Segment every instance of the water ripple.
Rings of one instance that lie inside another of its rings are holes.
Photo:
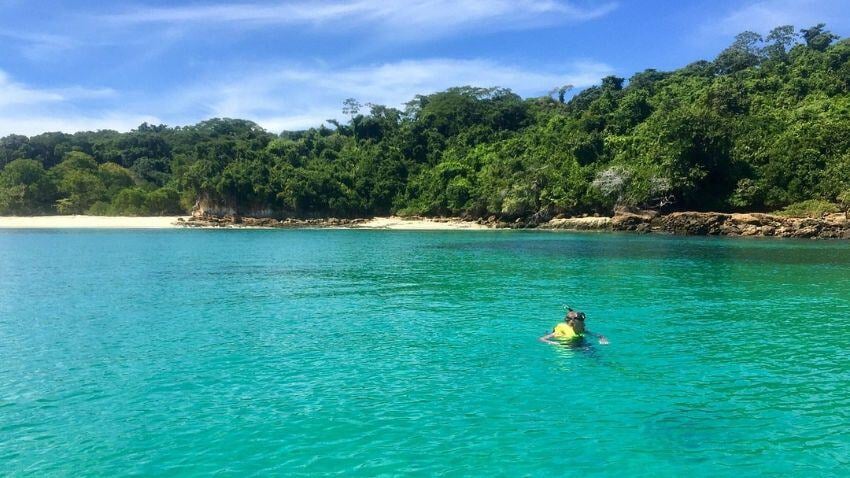
[[[839,476],[850,460],[850,396],[845,392],[850,379],[850,248],[846,244],[542,233],[411,233],[380,231],[211,231],[110,232],[70,231],[51,233],[0,233],[0,471],[11,476],[228,474],[261,476],[446,475],[561,476],[565,475],[679,476],[792,475]],[[590,328],[610,336],[611,346],[550,347],[535,340],[559,321],[565,301],[587,310]]]

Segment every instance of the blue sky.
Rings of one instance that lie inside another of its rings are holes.
[[[710,59],[731,42],[735,34],[748,29],[764,33],[774,26],[791,23],[799,28],[822,22],[841,36],[850,34],[850,0],[716,0],[712,1],[610,0],[247,0],[238,2],[217,0],[170,1],[150,0],[98,2],[91,0],[0,0],[0,135],[102,129],[128,130],[143,122],[183,125],[214,117],[236,117],[254,120],[271,131],[305,128],[339,116],[344,98],[397,106],[416,95],[461,85],[506,86],[525,96],[538,96],[563,83],[586,88],[610,73],[626,77],[645,68],[673,69],[699,59]]]

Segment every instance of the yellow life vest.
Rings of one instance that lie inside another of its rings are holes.
[[[571,339],[580,338],[583,336],[581,334],[577,334],[574,330],[569,324],[565,323],[560,323],[556,325],[553,331],[554,337],[560,339]]]

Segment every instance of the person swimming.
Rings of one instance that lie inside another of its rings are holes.
[[[597,334],[587,329],[585,324],[586,314],[583,312],[573,310],[569,308],[563,322],[558,324],[554,327],[552,332],[539,338],[540,341],[551,344],[578,343],[582,341],[586,334],[594,336],[598,338],[599,344],[606,345],[610,342],[602,334]],[[554,338],[556,341],[550,340]]]

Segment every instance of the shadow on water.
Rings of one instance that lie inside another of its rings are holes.
[[[722,443],[731,443],[740,438],[742,434],[737,431],[734,427],[730,427],[720,411],[689,408],[674,407],[650,415],[641,426],[641,430],[650,441],[663,448],[687,452],[712,450],[720,453]],[[684,460],[700,462],[709,460],[708,456],[703,455],[693,458],[679,458]]]

